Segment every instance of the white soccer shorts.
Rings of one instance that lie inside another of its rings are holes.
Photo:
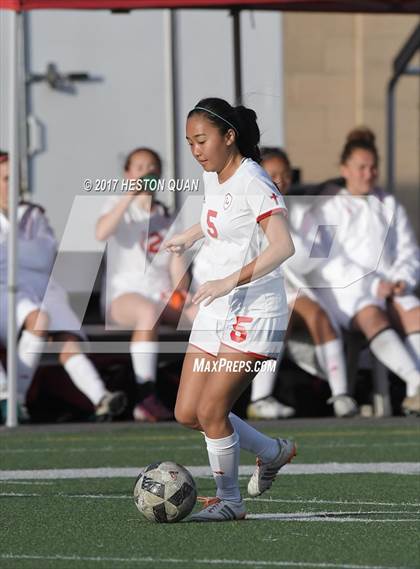
[[[194,321],[189,341],[191,345],[214,356],[218,354],[222,346],[260,358],[276,359],[281,352],[288,321],[288,310],[285,295],[279,294],[273,296],[265,294],[257,299],[249,294],[247,298],[234,296],[225,314],[216,313],[212,311],[211,304],[207,307],[201,307]]]

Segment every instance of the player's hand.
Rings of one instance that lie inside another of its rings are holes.
[[[185,298],[184,307],[187,308],[193,304],[193,295],[188,292],[187,291]]]
[[[177,234],[172,237],[163,243],[165,250],[178,256],[182,255],[185,251],[191,247],[195,243],[191,240],[189,240],[182,234]]]
[[[377,292],[377,296],[382,299],[386,299],[391,297],[392,296],[394,292],[394,288],[395,284],[391,282],[387,281],[381,280],[378,286]]]
[[[393,285],[393,294],[397,296],[402,295],[405,293],[407,286],[406,282],[402,280],[394,282]]]
[[[236,283],[232,283],[230,279],[226,278],[206,282],[201,285],[196,292],[191,301],[195,304],[199,304],[204,301],[204,306],[207,306],[217,298],[224,296],[230,293],[236,285]]]

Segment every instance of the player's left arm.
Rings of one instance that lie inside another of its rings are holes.
[[[272,271],[293,255],[295,251],[294,245],[289,230],[287,218],[281,213],[263,218],[259,223],[268,241],[268,245],[263,252],[239,271],[237,271],[227,278],[235,282],[235,286],[243,285],[260,278]]]

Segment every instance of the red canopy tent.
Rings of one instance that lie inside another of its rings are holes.
[[[16,246],[18,183],[19,174],[18,157],[18,119],[19,112],[17,104],[18,84],[17,70],[18,62],[17,24],[20,12],[41,9],[94,10],[98,9],[115,11],[141,9],[231,9],[234,15],[234,44],[236,67],[236,75],[235,79],[237,98],[240,98],[240,67],[239,14],[242,9],[293,11],[330,12],[382,13],[405,14],[420,14],[420,0],[245,0],[0,0],[0,9],[13,11],[10,20],[10,71],[9,108],[10,120],[9,149],[10,155],[9,212],[10,228],[8,254],[9,258],[8,279],[8,336],[7,347],[8,358],[7,362],[9,383],[7,426],[12,427],[17,426],[17,353],[16,340],[17,336],[16,323],[16,265],[17,251]]]
[[[197,8],[216,9],[246,9],[294,11],[354,12],[369,13],[420,13],[420,0],[282,0],[0,0],[0,8],[18,11],[24,11],[38,9],[97,9],[120,10],[143,9],[159,9],[166,8],[178,9],[182,8],[187,9]]]

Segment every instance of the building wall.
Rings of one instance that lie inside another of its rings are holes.
[[[381,184],[385,180],[386,88],[391,72],[392,61],[419,21],[417,16],[375,15],[351,15],[287,13],[284,17],[285,116],[286,144],[294,163],[302,168],[304,180],[308,182],[320,181],[337,173],[339,154],[348,131],[357,125],[364,124],[372,128],[376,134],[381,160]],[[397,87],[397,121],[396,140],[397,156],[396,167],[398,190],[405,199],[413,200],[418,195],[420,174],[420,82],[418,77],[403,77]],[[416,56],[411,65],[420,67],[420,57]]]

